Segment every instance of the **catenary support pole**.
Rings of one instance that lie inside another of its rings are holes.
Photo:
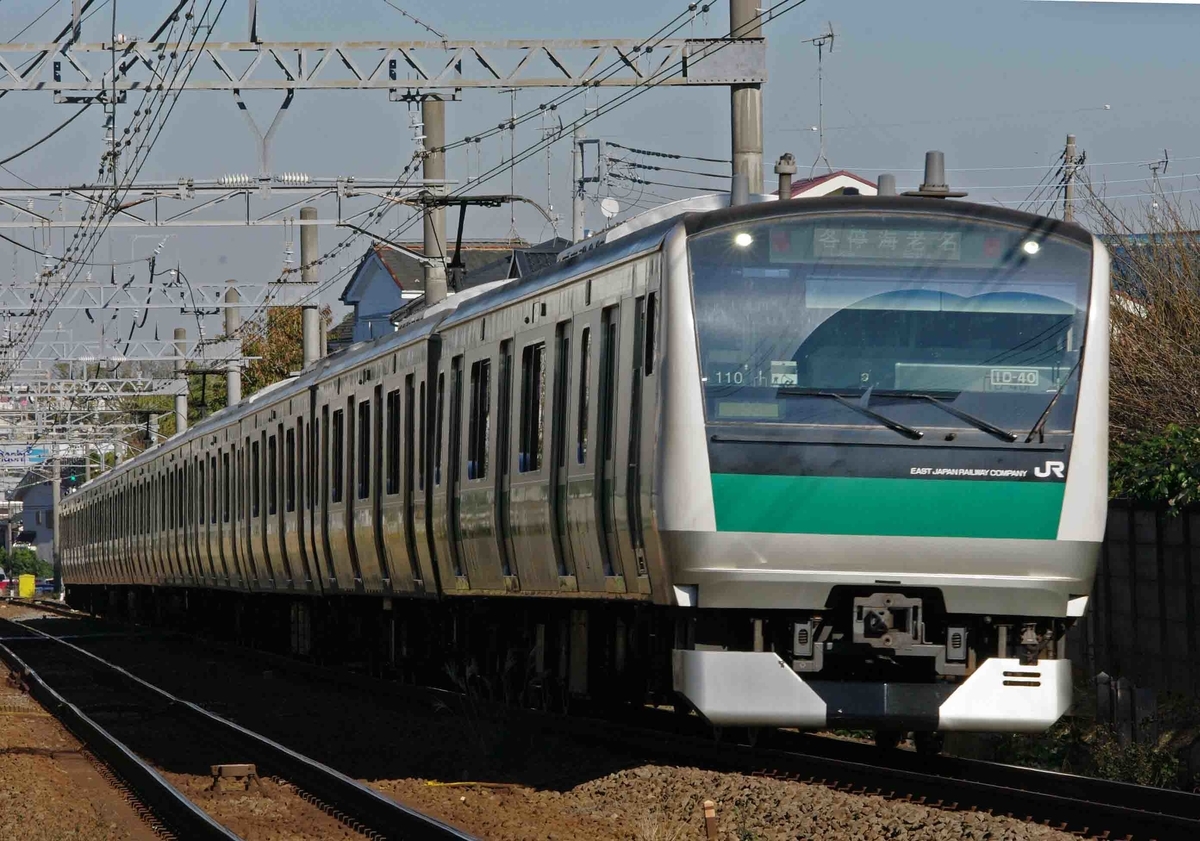
[[[176,359],[175,364],[177,376],[186,381],[186,328],[175,328],[174,333],[176,352]],[[177,435],[187,431],[188,397],[186,390],[184,392],[176,395],[174,400],[176,425],[175,430]]]
[[[575,129],[572,146],[572,242],[580,242],[584,237],[584,232],[586,225],[586,216],[585,191],[583,179],[583,142],[585,135],[581,129]]]
[[[302,207],[300,214],[301,224],[300,243],[300,260],[302,268],[301,279],[304,284],[312,284],[308,288],[315,289],[319,279],[319,266],[315,263],[319,259],[318,242],[318,227],[314,224],[303,224],[307,222],[315,223],[318,210],[314,207]],[[319,321],[318,300],[312,299],[302,306],[302,329],[303,363],[305,368],[315,363],[319,356]]]
[[[226,362],[226,379],[227,405],[231,406],[241,402],[242,386],[240,360],[233,359]],[[241,308],[234,306],[227,306],[224,311],[225,333],[228,337],[235,337],[241,327]],[[240,294],[236,288],[230,287],[225,294],[225,300],[227,304],[233,304],[240,301]],[[228,279],[228,283],[233,284],[237,281],[233,279]],[[240,336],[235,340],[241,345]]]
[[[433,96],[427,96],[422,102],[422,116],[424,139],[423,174],[425,180],[437,183],[427,186],[427,191],[436,196],[444,195],[446,172],[444,147],[445,143],[445,102]],[[430,306],[444,299],[447,293],[447,283],[445,263],[445,208],[431,206],[426,209],[424,220],[423,254],[432,261],[424,265],[425,304]]]
[[[1076,137],[1072,134],[1067,134],[1064,162],[1064,213],[1063,217],[1065,221],[1074,221],[1074,187],[1076,163]]]
[[[763,187],[763,105],[761,84],[731,85],[732,172],[746,175],[748,189],[751,194],[762,194]],[[731,37],[749,39],[762,37],[762,29],[758,9],[758,0],[730,0],[730,11]]]

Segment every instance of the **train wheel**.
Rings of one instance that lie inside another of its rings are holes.
[[[888,750],[897,748],[906,735],[903,731],[893,730],[876,730],[874,733],[874,742],[877,748]]]
[[[942,733],[935,731],[920,731],[913,734],[914,745],[918,753],[924,756],[935,756],[941,753],[944,742],[944,737]]]

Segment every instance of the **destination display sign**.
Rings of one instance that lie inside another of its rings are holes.
[[[817,259],[904,260],[960,261],[962,252],[962,235],[961,231],[921,230],[894,228],[816,227],[813,231],[812,253]]]

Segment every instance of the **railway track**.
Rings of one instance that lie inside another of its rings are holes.
[[[283,791],[309,803],[343,824],[346,829],[368,839],[404,839],[408,841],[474,841],[472,836],[400,804],[353,779],[261,735],[176,696],[83,649],[72,642],[12,620],[0,619],[0,656],[23,681],[33,695],[101,758],[155,816],[157,828],[181,839],[221,839],[235,841],[240,837],[212,817],[110,729],[122,729],[121,717],[132,718],[140,730],[170,728],[156,737],[182,741],[172,746],[170,755],[217,750],[237,755],[239,764],[251,763]],[[103,727],[96,719],[102,716],[118,720],[117,727]]]
[[[928,757],[900,749],[882,750],[874,746],[785,731],[765,731],[753,746],[711,739],[702,720],[657,710],[633,709],[618,717],[557,716],[506,708],[495,713],[543,729],[550,727],[583,740],[610,746],[618,742],[635,754],[659,761],[824,785],[840,790],[912,801],[947,810],[982,811],[1037,822],[1084,837],[1165,841],[1200,838],[1200,795],[1115,782],[1074,775],[945,756]],[[352,692],[386,694],[403,700],[451,705],[471,703],[462,696],[440,689],[409,686],[309,664],[287,657],[204,641],[204,646],[314,680],[328,682]],[[63,615],[86,616],[54,604],[47,609]]]

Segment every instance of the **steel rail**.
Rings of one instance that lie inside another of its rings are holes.
[[[711,740],[698,734],[705,728],[702,719],[653,710],[638,710],[624,718],[568,716],[505,708],[499,714],[608,746],[618,742],[649,758],[693,764],[708,768],[821,784],[845,790],[911,800],[944,809],[984,811],[1043,823],[1088,837],[1165,841],[1200,838],[1200,795],[1045,770],[946,756],[926,756],[900,749],[883,750],[874,746],[814,735],[782,731],[764,731],[756,747]],[[204,644],[232,655],[254,659],[308,678],[365,692],[386,694],[409,701],[432,701],[449,706],[469,701],[463,694],[438,688],[404,685],[298,661],[285,656],[205,640]],[[90,616],[61,605],[40,603],[36,606],[74,617]],[[182,638],[195,643],[196,638],[183,634]]]
[[[173,710],[197,720],[199,724],[243,746],[260,760],[260,764],[384,838],[408,841],[478,841],[475,837],[397,802],[346,775],[150,683],[122,668],[62,638],[8,619],[0,619],[0,625],[8,624],[33,634],[40,639],[63,646],[74,654],[117,675],[135,690],[172,706]],[[228,834],[221,838],[238,838]]]
[[[149,808],[156,818],[180,838],[222,841],[241,841],[240,837],[234,834],[213,819],[171,784],[156,770],[135,754],[76,706],[70,703],[53,689],[8,646],[0,642],[0,657],[25,683],[31,696],[53,715],[124,782],[138,799]]]

